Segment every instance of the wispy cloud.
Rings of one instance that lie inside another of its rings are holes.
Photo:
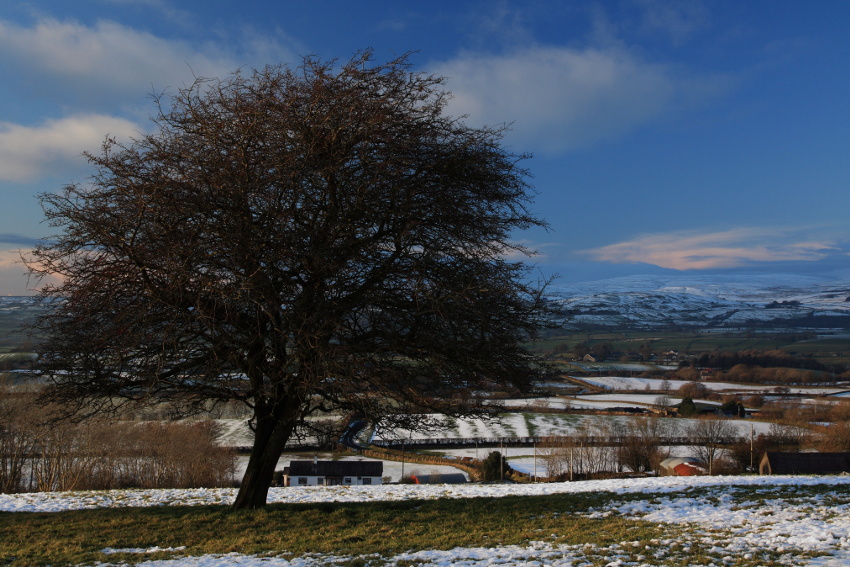
[[[27,247],[35,247],[40,241],[39,239],[17,234],[5,233],[0,233],[0,243],[19,245]]]
[[[237,38],[223,45],[208,38],[201,43],[166,38],[110,21],[102,21],[90,26],[73,21],[42,18],[29,25],[0,20],[0,51],[16,55],[0,61],[0,71],[17,77],[19,90],[42,102],[55,98],[62,106],[66,115],[45,120],[36,124],[0,122],[0,181],[30,182],[60,171],[65,172],[85,164],[80,157],[83,151],[97,151],[107,133],[121,139],[138,134],[150,113],[149,93],[185,86],[197,76],[214,77],[227,75],[245,64],[258,66],[291,57],[291,52],[275,38],[266,37],[241,28]],[[156,0],[144,0],[161,7],[166,5]]]
[[[708,233],[680,232],[646,235],[632,240],[584,251],[597,261],[616,263],[644,263],[677,270],[697,270],[740,267],[757,263],[797,261],[819,261],[840,249],[832,239],[811,239],[794,229],[738,229]]]
[[[0,122],[0,180],[21,182],[33,180],[69,167],[76,168],[84,163],[81,155],[84,150],[95,151],[99,148],[107,134],[126,139],[139,133],[140,127],[126,119],[99,115],[79,115],[57,120],[49,120],[38,126],[30,127]]]
[[[556,152],[591,146],[599,141],[618,137],[667,113],[673,112],[727,91],[733,82],[727,76],[695,76],[673,66],[647,61],[622,47],[611,45],[579,49],[564,47],[539,47],[521,48],[504,55],[465,53],[453,60],[435,64],[435,71],[449,78],[448,86],[455,96],[449,107],[452,114],[466,114],[475,123],[499,124],[513,121],[513,137],[537,151]]]
[[[212,77],[225,75],[244,65],[260,66],[269,61],[284,61],[292,59],[292,52],[273,38],[264,38],[242,28],[239,37],[217,42],[211,37],[200,43],[166,38],[110,21],[100,21],[91,27],[77,22],[42,18],[29,27],[0,19],[0,50],[16,55],[6,63],[18,76],[30,78],[28,85],[42,96],[50,96],[51,90],[60,89],[55,96],[65,103],[76,94],[78,107],[87,103],[91,109],[111,102],[117,94],[141,97],[154,91],[183,86],[192,81],[193,75]]]

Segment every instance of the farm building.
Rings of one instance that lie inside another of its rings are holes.
[[[344,485],[373,485],[382,484],[383,461],[320,461],[315,459],[311,461],[291,461],[289,466],[283,470],[284,486],[321,486]]]
[[[698,459],[687,457],[672,457],[662,461],[659,466],[659,474],[662,476],[694,476],[705,475],[707,472],[703,464]]]
[[[764,475],[781,474],[850,474],[850,453],[846,452],[828,453],[802,453],[780,452],[766,452],[760,462],[759,467],[759,473]]]

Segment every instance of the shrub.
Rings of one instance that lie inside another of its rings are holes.
[[[691,397],[686,396],[678,406],[678,412],[679,416],[684,417],[688,417],[696,415],[698,412],[696,405]]]
[[[502,455],[499,451],[493,451],[483,460],[481,467],[481,480],[486,481],[497,481],[509,477],[511,469]]]

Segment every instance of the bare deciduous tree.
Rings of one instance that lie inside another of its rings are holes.
[[[442,78],[411,72],[407,56],[379,66],[364,52],[342,66],[308,57],[298,69],[272,67],[219,80],[202,79],[158,102],[157,131],[124,145],[107,138],[101,154],[88,156],[96,171],[88,184],[41,196],[47,218],[60,232],[35,250],[29,265],[34,276],[57,276],[62,283],[44,288],[43,296],[55,307],[35,328],[41,334],[40,370],[51,383],[50,398],[84,414],[109,411],[125,402],[168,403],[181,415],[210,402],[240,401],[250,407],[254,444],[235,505],[239,508],[263,507],[279,456],[294,430],[311,414],[336,410],[361,412],[366,418],[408,424],[415,414],[439,412],[462,415],[488,411],[479,392],[525,390],[540,371],[523,343],[539,327],[544,307],[537,286],[526,283],[527,267],[508,256],[525,250],[510,239],[516,230],[544,224],[529,212],[530,190],[521,159],[501,147],[502,129],[472,128],[444,113],[447,97]]]
[[[726,443],[736,440],[738,436],[735,426],[724,418],[709,416],[695,421],[689,432],[694,448],[695,456],[708,466],[709,475],[714,473],[714,465]]]
[[[609,443],[614,439],[612,427],[606,420],[587,420],[580,425],[571,436],[552,436],[541,439],[539,447],[541,458],[545,465],[548,477],[565,479],[574,478],[579,475],[583,478],[598,476],[615,471],[617,448]]]
[[[650,417],[630,420],[621,428],[621,442],[618,455],[620,464],[637,473],[658,470],[659,463],[668,456],[664,451],[663,443],[665,438],[674,435],[676,420]]]
[[[672,400],[669,396],[665,394],[661,394],[655,398],[653,404],[656,409],[666,414],[670,411],[673,406]]]
[[[31,396],[17,392],[5,382],[0,382],[0,493],[8,493],[17,492],[23,485],[23,479],[28,459],[33,450],[34,439],[32,432],[34,421],[32,417],[33,411]]]

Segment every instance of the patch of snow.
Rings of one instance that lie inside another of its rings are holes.
[[[590,543],[579,545],[562,545],[545,541],[545,537],[522,546],[490,546],[403,552],[387,557],[369,556],[355,557],[313,554],[289,558],[283,549],[278,557],[245,556],[236,553],[144,561],[138,564],[145,567],[328,567],[358,559],[367,562],[370,557],[384,564],[455,565],[482,567],[493,565],[549,565],[565,567],[586,564],[624,565],[652,565],[655,558],[667,565],[674,558],[686,561],[692,545],[701,546],[721,564],[733,558],[754,559],[765,553],[778,554],[778,564],[808,565],[814,567],[836,567],[850,564],[850,477],[772,476],[704,477],[625,479],[525,485],[486,484],[482,485],[405,485],[271,488],[268,502],[361,502],[365,501],[516,496],[590,492],[610,492],[611,498],[605,509],[585,513],[591,517],[617,515],[651,522],[701,527],[664,540],[654,540],[643,549],[640,542],[623,542],[605,547]],[[228,504],[235,495],[235,489],[193,490],[138,490],[0,495],[0,510],[12,512],[32,511],[51,512],[99,507]],[[183,547],[104,549],[103,554],[181,551]],[[802,486],[822,486],[827,489],[797,497],[793,489]],[[616,496],[638,493],[654,496],[641,500],[618,500]],[[745,487],[756,491],[740,492]]]
[[[582,377],[580,380],[605,389],[614,390],[631,390],[637,392],[643,391],[647,388],[657,391],[662,389],[663,380],[649,378],[618,376],[600,376],[596,377]],[[776,385],[744,384],[707,380],[699,382],[710,390],[722,392],[753,393],[775,392]],[[794,394],[825,395],[833,395],[847,391],[841,387],[814,387],[789,385],[789,392]],[[672,393],[687,382],[671,380],[667,382]]]

